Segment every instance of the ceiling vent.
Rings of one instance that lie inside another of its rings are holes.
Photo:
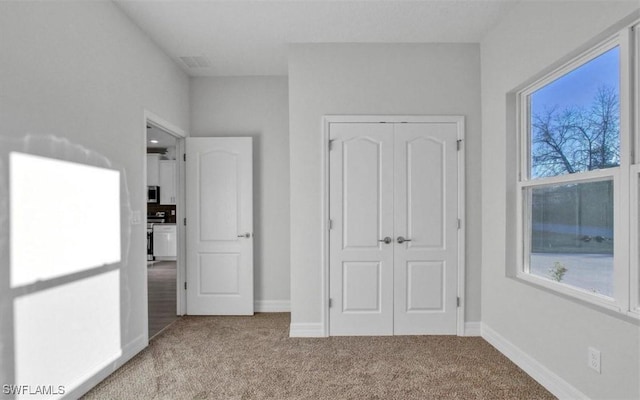
[[[210,61],[207,57],[203,56],[184,56],[179,58],[183,63],[183,64],[189,68],[195,69],[202,68],[209,68],[212,66]]]

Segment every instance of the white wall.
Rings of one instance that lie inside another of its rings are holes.
[[[0,2],[0,150],[0,179],[6,179],[6,153],[8,148],[74,160],[85,158],[87,162],[101,161],[122,172],[121,209],[122,261],[108,268],[118,269],[120,278],[117,308],[120,316],[120,342],[124,355],[95,376],[82,376],[85,384],[69,397],[75,397],[111,372],[115,367],[147,344],[146,251],[146,227],[141,224],[129,226],[130,208],[144,214],[146,207],[143,170],[145,149],[143,112],[144,108],[187,131],[189,122],[188,101],[188,77],[110,2]],[[0,336],[0,382],[12,383],[13,373],[13,302],[24,296],[8,288],[7,223],[0,225],[1,264],[0,273]],[[63,325],[73,318],[73,309],[57,315],[57,323]],[[0,200],[0,217],[7,218],[6,197]],[[91,327],[82,327],[82,318],[79,326],[68,327],[70,331],[89,332]],[[56,362],[60,367],[69,368],[64,359],[44,360]],[[42,323],[40,330],[56,329],[55,325]],[[93,337],[80,337],[75,342],[91,342]],[[47,283],[62,288],[66,281]],[[95,215],[95,229],[99,229],[99,215]],[[76,298],[75,303],[87,302],[85,298]],[[30,143],[25,140],[27,133],[32,135]],[[22,382],[33,385],[50,382]],[[49,348],[55,348],[56,343],[48,343]]]
[[[515,132],[506,131],[506,94],[579,47],[638,7],[638,2],[521,2],[481,42],[482,66],[482,119],[483,123],[482,198],[482,293],[482,322],[529,357],[541,364],[577,390],[594,399],[628,399],[640,397],[639,379],[640,373],[639,349],[640,332],[637,323],[504,276],[506,269],[514,264],[512,254],[514,215],[508,211],[507,194],[514,192],[514,188],[506,185],[508,173],[512,180],[515,167],[515,149],[507,144],[513,143]],[[602,353],[602,375],[587,368],[587,346],[598,348]]]
[[[481,246],[480,157],[480,61],[479,46],[475,44],[302,44],[291,46],[289,60],[290,159],[291,183],[291,284],[292,324],[321,324],[321,290],[322,270],[321,234],[324,223],[321,219],[321,148],[327,144],[322,142],[321,117],[328,114],[408,114],[431,115],[455,114],[466,116],[467,198],[467,291],[466,295],[467,321],[480,321],[480,250]]]
[[[192,78],[190,83],[191,125],[192,136],[250,136],[254,138],[254,227],[255,239],[254,256],[255,264],[254,271],[256,311],[287,311],[290,296],[289,233],[289,140],[288,117],[288,94],[287,77],[269,77],[244,77]]]

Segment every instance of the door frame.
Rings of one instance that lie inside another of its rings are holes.
[[[457,295],[460,299],[460,304],[457,308],[457,336],[465,336],[465,279],[466,275],[465,248],[466,227],[465,212],[465,149],[464,145],[465,133],[465,117],[460,115],[326,115],[322,117],[321,135],[321,206],[322,210],[321,255],[322,270],[321,287],[321,315],[324,337],[329,337],[329,297],[330,242],[329,237],[329,184],[329,169],[330,165],[329,158],[330,142],[329,144],[330,123],[455,123],[457,127],[457,138],[462,144],[457,158],[458,176],[457,198],[458,202],[458,218],[462,221],[458,230],[458,254]]]
[[[176,140],[176,178],[177,176],[176,213],[177,243],[178,248],[176,262],[176,314],[181,316],[186,314],[186,292],[182,283],[186,281],[186,231],[183,223],[179,223],[185,216],[185,169],[184,162],[180,162],[185,152],[185,140],[187,133],[179,127],[174,125],[148,110],[144,108],[143,117],[143,125],[144,139],[142,152],[144,185],[144,194],[146,191],[146,180],[147,170],[146,155],[148,139],[146,125],[151,124],[174,136]],[[145,299],[149,298],[148,297],[147,287],[148,289],[147,275],[145,272]],[[147,215],[146,211],[142,220],[146,229],[147,221]],[[148,338],[148,323],[146,335]]]

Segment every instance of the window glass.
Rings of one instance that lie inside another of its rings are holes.
[[[530,203],[529,225],[530,238],[529,269],[531,274],[609,297],[613,297],[613,247],[614,241],[613,184],[611,180],[527,188],[527,197]]]
[[[557,79],[529,95],[530,156],[530,177],[535,178],[555,176],[619,166],[620,160],[620,143],[619,134],[620,52],[619,47],[615,47]]]

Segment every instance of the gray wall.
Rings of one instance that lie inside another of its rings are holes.
[[[321,235],[323,223],[321,219],[321,154],[322,144],[321,117],[327,114],[375,114],[464,115],[467,119],[466,170],[467,238],[467,291],[466,295],[467,321],[480,321],[481,188],[480,183],[481,146],[480,127],[480,47],[475,44],[301,44],[290,46],[289,78],[291,205],[291,284],[292,324],[321,324],[321,283],[323,267],[321,263]]]
[[[88,150],[87,154],[100,155],[123,173],[122,205],[123,259],[115,268],[120,270],[120,287],[121,343],[124,354],[118,361],[84,383],[84,389],[90,387],[147,344],[146,251],[146,227],[141,224],[129,226],[130,208],[145,213],[146,202],[143,169],[145,154],[143,111],[147,109],[184,130],[188,130],[188,77],[154,43],[126,18],[112,2],[0,2],[0,106],[1,174],[6,174],[6,152],[9,142],[13,148],[25,151],[36,148],[40,154],[67,159],[65,154],[77,156],[79,145]],[[6,255],[7,225],[3,223],[0,229],[2,244],[2,266],[0,275],[1,325],[0,350],[1,354],[0,381],[10,384],[12,375],[12,328],[11,310],[14,293],[8,289],[8,264]],[[32,135],[31,146],[24,142],[27,133]],[[0,215],[6,216],[7,208],[2,208]],[[43,326],[42,329],[55,329],[55,326]],[[65,319],[62,314],[58,320],[63,324]]]
[[[288,117],[288,86],[287,77],[246,77],[192,78],[190,83],[191,131],[192,136],[250,136],[254,138],[254,218],[255,246],[254,289],[257,309],[276,309],[281,311],[288,306],[290,289],[289,242],[289,140]]]
[[[506,184],[506,176],[515,179],[515,133],[506,129],[507,94],[555,62],[569,54],[638,7],[638,1],[624,2],[520,2],[481,43],[482,61],[482,118],[483,128],[482,193],[482,234],[484,238],[482,250],[482,323],[586,395],[594,399],[639,398],[640,354],[638,323],[505,276],[507,268],[512,268],[516,260],[506,254],[512,254],[515,213],[506,195],[513,196],[514,187]],[[587,368],[587,346],[598,348],[602,353],[602,374],[598,374]]]

